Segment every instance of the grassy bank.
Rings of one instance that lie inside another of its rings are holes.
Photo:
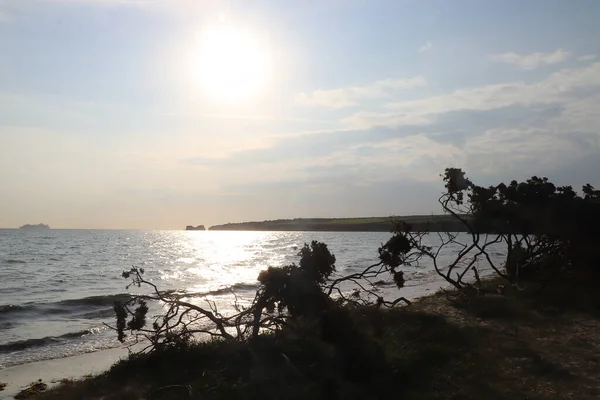
[[[251,344],[215,342],[197,344],[186,350],[174,350],[163,354],[135,357],[117,364],[103,375],[78,382],[68,382],[38,397],[42,399],[97,399],[114,400],[137,399],[318,399],[322,398],[367,399],[373,398],[432,399],[592,399],[600,397],[600,374],[597,366],[600,361],[600,297],[587,282],[573,282],[542,288],[532,285],[522,290],[507,287],[502,295],[497,293],[499,281],[486,282],[486,294],[467,302],[454,293],[440,293],[420,299],[408,307],[389,310],[359,309],[352,310],[352,317],[375,346],[367,352],[376,360],[369,366],[355,365],[355,372],[364,375],[351,378],[352,359],[337,358],[333,349],[322,342],[273,335],[263,336],[260,342]],[[357,345],[357,351],[370,345],[366,343]]]

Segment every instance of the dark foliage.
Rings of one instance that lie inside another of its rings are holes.
[[[325,243],[314,241],[312,241],[310,247],[306,243],[298,254],[301,258],[299,264],[299,268],[303,273],[307,275],[307,278],[319,284],[323,284],[335,270],[335,264],[336,260],[334,255],[330,253]]]
[[[278,268],[271,267],[259,274],[258,281],[262,284],[257,296],[257,309],[264,308],[270,313],[276,310],[280,313],[287,311],[292,316],[312,315],[324,309],[328,303],[326,297],[322,292],[320,285],[325,283],[327,279],[335,270],[335,257],[329,251],[326,244],[315,241],[311,242],[310,248],[306,243],[299,253],[300,258],[299,267],[294,264]]]
[[[437,273],[456,288],[464,292],[477,293],[480,282],[478,265],[482,262],[490,267],[500,276],[514,283],[526,280],[547,280],[561,275],[598,267],[600,260],[600,192],[588,184],[582,188],[583,195],[578,194],[569,186],[558,187],[545,178],[533,177],[524,182],[511,181],[508,185],[503,183],[488,187],[478,186],[468,179],[463,171],[457,168],[448,168],[442,176],[446,190],[439,199],[442,209],[462,224],[471,238],[466,242],[451,232],[437,233],[441,244],[435,249],[425,243],[426,237],[421,233],[412,233],[410,227],[400,221],[389,243],[399,243],[401,250],[390,254],[384,251],[383,256],[394,265],[405,263],[405,255],[415,252],[431,260]],[[490,248],[504,246],[507,256],[505,263],[498,266],[490,255]],[[445,247],[457,248],[456,255],[449,263],[441,264],[439,255]],[[475,280],[465,280],[470,272]]]
[[[396,268],[404,263],[404,257],[411,249],[410,241],[405,236],[399,235],[394,235],[383,245],[378,249],[380,261],[392,268]],[[406,230],[404,229],[398,229],[393,233],[400,233]]]
[[[289,318],[297,320],[302,317],[315,318],[321,313],[327,310],[330,304],[330,299],[323,291],[321,286],[335,270],[335,258],[329,251],[326,244],[313,241],[309,247],[306,243],[298,254],[301,258],[298,266],[294,264],[278,268],[270,267],[259,274],[258,279],[261,285],[257,293],[253,313],[254,318],[252,336],[257,337],[263,324],[263,312],[266,312],[266,320],[273,322],[278,327],[288,324]]]
[[[591,267],[600,260],[597,244],[600,240],[600,193],[588,184],[582,188],[583,196],[578,195],[571,186],[556,186],[547,179],[535,176],[524,182],[511,181],[508,185],[502,183],[486,188],[469,183],[463,186],[461,192],[466,192],[473,216],[473,230],[500,233],[509,250],[509,259],[507,263],[507,272],[511,278],[517,279],[520,269],[529,269],[529,276],[537,276],[553,270],[574,270]],[[446,170],[446,177],[461,175],[461,170]]]
[[[327,279],[335,272],[335,258],[329,251],[326,244],[313,241],[310,246],[306,245],[298,252],[301,258],[298,267],[294,264],[280,268],[270,268],[260,274],[258,278],[262,288],[258,291],[255,309],[253,338],[257,340],[264,311],[267,315],[267,319],[274,321],[283,329],[279,332],[298,338],[303,338],[321,342],[333,349],[340,374],[338,378],[355,382],[369,381],[383,363],[384,357],[378,347],[355,322],[348,309],[331,299],[325,292]]]
[[[410,225],[406,224],[399,224],[393,232],[394,234],[389,240],[378,249],[379,254],[379,258],[383,264],[388,267],[394,281],[397,287],[400,288],[404,287],[405,280],[403,271],[396,270],[400,265],[410,265],[410,261],[407,256],[409,255],[412,249],[411,243],[406,236],[401,233],[410,230]]]

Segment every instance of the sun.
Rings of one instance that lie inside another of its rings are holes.
[[[241,30],[229,25],[222,24],[204,31],[200,35],[197,63],[198,77],[201,85],[212,97],[231,102],[251,99],[259,93],[265,82],[268,64],[265,50],[251,32]]]

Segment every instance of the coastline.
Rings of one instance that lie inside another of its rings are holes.
[[[48,385],[48,389],[58,386],[61,380],[78,380],[92,376],[97,376],[107,371],[117,362],[128,357],[128,348],[120,347],[56,359],[33,362],[10,367],[0,370],[0,382],[7,384],[6,388],[0,392],[0,399],[12,399],[14,395],[39,379]],[[437,280],[414,286],[407,286],[400,290],[389,288],[381,289],[384,293],[389,294],[393,293],[397,296],[402,296],[412,301],[432,295],[443,287],[447,287],[444,281]]]
[[[403,221],[411,224],[413,231],[467,232],[465,226],[451,215],[413,215],[411,216],[382,217],[340,218],[302,218],[230,223],[210,226],[207,230],[214,231],[284,231],[313,232],[390,232],[394,227],[394,221]]]
[[[91,375],[95,376],[108,370],[114,363],[128,356],[128,350],[124,347],[117,348],[104,350],[67,357],[29,363],[6,368],[0,371],[0,382],[7,384],[6,388],[0,392],[0,399],[11,399],[16,394],[30,384],[40,379],[50,388],[59,384],[62,379],[79,379]]]

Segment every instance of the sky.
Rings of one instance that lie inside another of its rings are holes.
[[[561,185],[600,184],[600,5],[598,0],[451,0],[305,0],[300,2],[265,0],[0,0],[0,228],[42,222],[57,228],[178,229],[188,226],[283,218],[381,216],[438,213],[437,199],[444,187],[439,176],[446,167],[461,167],[475,183],[485,185],[542,175]]]

